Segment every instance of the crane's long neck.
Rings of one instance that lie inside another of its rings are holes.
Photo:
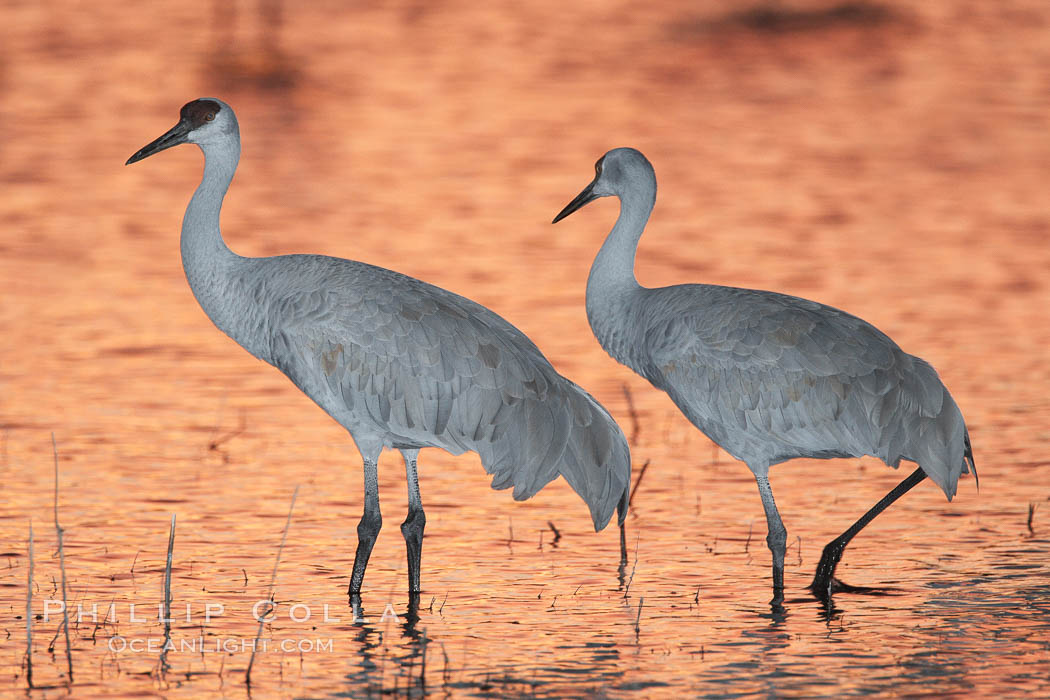
[[[635,278],[634,265],[638,243],[655,203],[656,189],[655,178],[647,178],[620,196],[620,214],[594,261],[589,274],[586,296],[586,306],[590,325],[601,345],[617,360],[632,367],[636,365],[631,353],[632,344],[629,340],[630,333],[636,326],[634,312],[644,291]]]
[[[201,146],[205,156],[204,175],[188,206],[183,220],[181,236],[181,251],[184,270],[192,291],[205,312],[218,327],[240,343],[245,345],[238,331],[245,321],[244,315],[252,310],[248,295],[237,273],[248,260],[230,251],[221,235],[219,221],[222,202],[231,182],[239,160],[240,148],[239,138],[233,135],[228,138]]]

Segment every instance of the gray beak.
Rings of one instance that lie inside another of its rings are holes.
[[[551,223],[556,223],[600,196],[592,191],[598,178],[596,178],[567,205],[558,214]]]
[[[191,130],[189,122],[185,120],[181,120],[174,127],[161,136],[138,151],[126,161],[126,165],[132,164],[171,147],[187,142],[188,135]]]

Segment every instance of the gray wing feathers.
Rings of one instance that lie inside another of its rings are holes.
[[[597,530],[606,525],[630,479],[630,459],[625,436],[608,413],[581,388],[559,375],[527,337],[494,313],[465,298],[387,270],[354,263],[338,266],[337,272],[346,276],[345,284],[331,286],[332,270],[327,271],[328,291],[285,293],[272,322],[282,329],[275,342],[272,362],[357,436],[357,431],[370,431],[395,444],[441,447],[452,452],[477,451],[495,489],[512,488],[515,500],[528,499],[561,474],[588,505]]]
[[[493,474],[493,489],[514,486],[514,498],[518,500],[529,498],[560,474],[589,506],[595,528],[599,530],[607,524],[630,480],[630,455],[625,437],[611,417],[594,399],[573,383],[563,379],[542,402],[529,396],[513,406],[520,416],[500,438],[477,444],[476,448],[487,471]]]
[[[621,494],[630,481],[630,455],[624,435],[608,413],[581,388],[557,374],[542,356],[534,357],[501,334],[478,343],[483,368],[457,400],[446,434],[462,440],[467,448],[478,452],[486,471],[493,475],[492,487],[496,489],[512,488],[515,500],[529,499],[560,474],[588,505],[596,531],[602,529],[609,521]]]
[[[587,393],[574,385],[578,392],[572,404],[575,430],[572,438],[568,443],[562,472],[569,484],[588,503],[601,504],[601,508],[590,507],[596,530],[604,526],[611,516],[614,508],[620,505],[618,523],[622,525],[626,516],[626,497],[629,491],[631,476],[631,458],[627,441],[621,429],[609,430],[604,426],[616,426],[615,422],[605,409]]]
[[[922,359],[904,354],[904,361],[900,381],[883,395],[872,413],[872,421],[882,429],[881,451],[875,455],[895,467],[902,458],[917,462],[931,479],[944,491],[949,500],[955,496],[959,475],[971,472],[964,457],[968,449],[968,436],[961,412],[932,367]]]
[[[966,431],[961,412],[932,367],[921,359],[904,353],[892,340],[863,320],[815,302],[769,293],[718,287],[685,286],[665,288],[674,298],[650,301],[648,308],[671,310],[649,324],[646,339],[649,380],[667,391],[689,418],[734,456],[751,464],[773,464],[797,457],[876,456],[895,468],[903,458],[917,462],[951,500],[960,474],[970,471],[965,463]]]

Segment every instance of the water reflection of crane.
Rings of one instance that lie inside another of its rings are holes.
[[[792,459],[876,456],[895,468],[903,458],[920,464],[915,471],[824,550],[810,589],[828,603],[833,590],[849,588],[834,578],[835,568],[848,542],[873,518],[928,475],[952,499],[961,473],[976,473],[968,432],[959,409],[933,368],[921,359],[903,352],[889,337],[861,319],[815,302],[771,292],[709,285],[680,285],[651,289],[640,286],[633,273],[637,245],[656,201],[656,179],[651,163],[638,151],[623,147],[606,153],[596,164],[595,179],[555,217],[555,223],[600,196],[617,196],[621,205],[620,215],[593,263],[587,285],[586,306],[593,332],[609,354],[667,393],[689,420],[722,448],[748,465],[757,481],[768,524],[767,543],[773,555],[774,607],[782,604],[786,531],[775,505],[768,479],[769,466]]]
[[[386,690],[386,678],[393,674],[394,686],[409,696],[418,691],[425,696],[426,690],[425,659],[427,640],[417,628],[419,599],[413,595],[401,615],[389,604],[381,610],[366,610],[360,600],[352,601],[353,623],[359,628],[354,640],[357,644],[358,670],[347,674],[346,678],[354,682],[354,689],[363,689],[368,694],[382,695]],[[395,624],[402,629],[403,644],[398,645],[390,631]],[[393,672],[388,668],[388,657],[391,645],[403,648],[403,653],[390,654],[389,660],[394,664]]]
[[[221,205],[237,167],[240,151],[239,128],[231,107],[215,99],[200,99],[185,105],[176,126],[129,158],[129,164],[181,143],[196,143],[206,155],[203,179],[185,212],[181,241],[183,265],[195,297],[215,324],[255,356],[275,366],[351,433],[364,461],[365,502],[349,593],[359,594],[369,556],[382,524],[378,494],[377,462],[383,448],[397,448],[405,460],[410,512],[401,527],[408,551],[409,592],[418,594],[424,515],[417,478],[417,454],[423,447],[440,447],[454,454],[477,451],[495,489],[512,488],[515,500],[527,499],[561,475],[588,505],[596,531],[605,527],[616,509],[622,528],[630,483],[630,458],[626,438],[606,410],[580,387],[560,376],[526,335],[487,308],[450,292],[396,272],[353,261],[318,255],[292,255],[258,258],[239,257],[227,247],[218,228]],[[621,565],[627,554],[621,529]]]
[[[352,604],[356,632],[354,652],[359,661],[345,677],[349,682],[348,695],[424,697],[437,692],[447,696],[454,690],[472,689],[487,697],[535,696],[538,690],[543,696],[592,695],[594,688],[615,686],[622,683],[626,674],[621,666],[622,656],[618,641],[594,636],[594,630],[574,630],[558,624],[553,630],[548,622],[513,619],[513,629],[534,624],[541,637],[549,642],[559,637],[565,643],[556,644],[557,654],[554,659],[542,654],[523,661],[499,662],[480,639],[481,649],[477,651],[464,647],[453,671],[441,632],[448,629],[446,624],[420,628],[419,598],[412,597],[403,609],[389,605],[367,609],[359,601]],[[499,624],[499,620],[485,614],[485,624]],[[440,615],[432,603],[424,612]],[[440,670],[440,684],[433,682]],[[506,605],[508,610],[517,609],[512,605]]]

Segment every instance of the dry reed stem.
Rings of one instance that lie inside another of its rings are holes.
[[[227,432],[222,435],[211,440],[208,447],[209,451],[218,451],[220,446],[245,432],[246,428],[246,418],[244,409],[242,407],[239,412],[238,425],[235,429]],[[213,435],[219,430],[217,425],[215,431],[213,431]]]
[[[556,544],[561,538],[561,534],[552,521],[548,521],[548,525],[549,529],[553,532],[554,538],[552,544]]]
[[[636,542],[634,563],[628,580],[624,592],[623,598],[625,599],[629,597],[629,590],[633,580],[637,566],[638,560],[638,549],[640,541],[639,536],[636,536]]]
[[[172,513],[169,535],[164,581],[164,599],[166,627],[170,628],[171,605],[172,601],[171,590],[171,574],[173,558],[173,548],[176,520],[176,515]]]
[[[63,531],[59,524],[58,517],[58,504],[59,482],[57,444],[53,431],[51,435],[53,450],[54,474],[54,521],[57,537],[61,576],[61,586],[63,606],[63,626],[66,645],[66,654],[69,685],[73,683],[73,670],[71,654],[71,645],[69,631],[69,619],[67,597],[67,580],[64,560]]]
[[[33,688],[32,673],[32,594],[34,563],[34,538],[33,534],[32,521],[30,520],[29,528],[28,549],[28,567],[26,601],[26,656],[27,684],[29,688]]]
[[[641,469],[628,497],[628,509],[631,505],[635,494],[650,464],[650,460],[646,460]]]
[[[245,675],[245,683],[250,689],[252,668],[266,618],[273,609],[274,586],[279,563],[290,525],[299,486],[294,489],[285,526],[276,556],[269,587],[268,598],[270,602],[265,611],[259,617],[257,631],[251,654]]]
[[[163,588],[164,602],[164,644],[159,658],[158,667],[159,676],[163,676],[168,667],[166,658],[170,640],[171,624],[171,606],[172,602],[171,587],[171,573],[173,558],[173,549],[176,519],[176,515],[172,513],[169,536]]]
[[[626,401],[629,415],[632,425],[631,435],[629,442],[631,447],[636,446],[640,435],[640,423],[636,409],[633,401],[633,397],[630,388],[628,384],[624,383],[622,387]]]

